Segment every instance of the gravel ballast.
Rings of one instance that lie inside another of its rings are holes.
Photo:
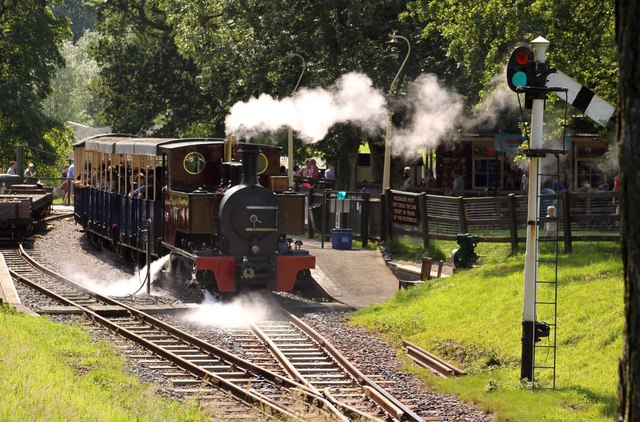
[[[418,377],[400,369],[404,364],[394,348],[373,334],[359,327],[351,326],[346,322],[348,315],[343,312],[314,312],[301,315],[301,319],[310,325],[329,340],[341,353],[357,365],[365,375],[376,374],[382,380],[391,382],[384,387],[393,386],[394,393],[399,399],[418,404],[415,411],[424,418],[446,421],[492,421],[491,415],[481,412],[453,396],[439,394],[429,390]],[[81,227],[69,219],[51,222],[45,234],[37,235],[32,252],[45,264],[73,280],[90,279],[98,283],[107,285],[116,281],[124,286],[122,295],[135,289],[136,281],[145,275],[138,276],[135,267],[111,252],[98,250],[89,242]],[[239,346],[214,323],[223,320],[227,321],[237,314],[218,309],[211,312],[210,319],[188,319],[166,315],[161,317],[177,325],[183,330],[209,341],[222,348],[237,352]],[[191,289],[181,288],[170,292],[152,291],[152,298],[145,295],[135,297],[136,301],[164,303],[200,301],[202,293]],[[150,370],[132,359],[128,361],[131,371],[145,381],[159,384],[159,394],[176,399],[186,398],[174,391],[159,371]],[[123,351],[137,350],[138,346],[118,338],[104,329],[95,329],[91,335],[95,338],[115,343]],[[23,302],[32,308],[42,297],[32,297],[28,291],[20,288]],[[56,316],[53,320],[64,322],[76,322],[78,317]],[[259,301],[262,307],[268,308],[271,299]],[[291,296],[287,296],[288,301],[292,300]]]

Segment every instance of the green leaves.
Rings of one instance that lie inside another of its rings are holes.
[[[42,101],[49,94],[51,87],[51,79],[58,65],[64,62],[57,48],[70,34],[67,20],[53,16],[50,6],[59,2],[55,1],[21,0],[22,1],[4,2],[0,6],[0,137],[3,141],[0,147],[0,156],[4,162],[15,157],[14,147],[22,143],[41,149],[49,149],[43,139],[44,133],[58,125],[43,113]],[[43,155],[41,160],[48,160],[47,155]]]

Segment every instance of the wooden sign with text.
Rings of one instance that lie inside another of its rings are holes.
[[[416,226],[420,224],[420,213],[418,201],[419,195],[405,194],[393,192],[391,194],[392,210],[393,222],[398,224],[411,225]]]

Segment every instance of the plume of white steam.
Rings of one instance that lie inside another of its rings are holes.
[[[414,155],[417,148],[426,146],[435,147],[448,135],[450,135],[460,119],[463,109],[463,102],[461,96],[441,85],[434,74],[422,74],[408,86],[407,100],[409,111],[409,126],[395,132],[392,141],[394,155],[402,155],[409,156]]]
[[[126,296],[134,294],[142,294],[146,293],[146,289],[143,285],[146,275],[146,265],[132,277],[125,279],[114,280],[92,279],[90,276],[82,274],[81,270],[76,272],[79,284],[90,290],[106,296]],[[158,273],[169,259],[169,254],[151,263],[151,280],[153,281]]]
[[[225,121],[228,134],[248,135],[259,132],[273,132],[284,126],[289,126],[304,138],[312,142],[316,142],[324,138],[331,127],[338,123],[351,122],[358,125],[368,132],[372,132],[384,126],[386,111],[386,100],[382,92],[374,88],[371,79],[363,74],[353,72],[344,75],[330,88],[301,89],[291,97],[278,100],[267,94],[263,94],[246,102],[239,102],[233,105]]]
[[[184,319],[193,322],[197,322],[203,325],[222,327],[238,327],[245,326],[247,323],[260,321],[272,317],[273,313],[272,309],[277,309],[278,306],[274,304],[272,299],[257,292],[252,292],[238,296],[230,302],[224,303],[216,301],[208,291],[205,291],[205,300],[200,306],[189,311],[184,315]]]
[[[351,122],[359,126],[371,135],[386,127],[387,106],[384,92],[374,88],[371,79],[361,73],[349,73],[344,75],[330,88],[302,89],[291,97],[278,100],[266,94],[233,105],[226,119],[227,133],[234,133],[238,135],[248,135],[259,132],[273,132],[285,126],[289,126],[309,142],[315,142],[324,138],[331,127],[337,123]],[[434,74],[423,74],[409,85],[406,99],[409,113],[407,121],[411,122],[409,126],[395,132],[392,138],[394,155],[413,156],[418,147],[435,146],[445,138],[459,123],[463,107],[462,97],[441,85]]]
[[[520,115],[520,110],[518,102],[518,96],[508,88],[503,71],[493,76],[480,103],[474,110],[471,117],[462,124],[466,131],[474,131],[488,127],[496,127],[499,120],[505,113]],[[524,107],[524,96],[521,95],[522,106]]]

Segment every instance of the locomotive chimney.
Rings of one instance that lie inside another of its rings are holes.
[[[257,176],[257,158],[260,151],[259,145],[248,143],[238,143],[239,151],[242,157],[242,165],[243,171],[241,183],[249,186],[259,184]]]

